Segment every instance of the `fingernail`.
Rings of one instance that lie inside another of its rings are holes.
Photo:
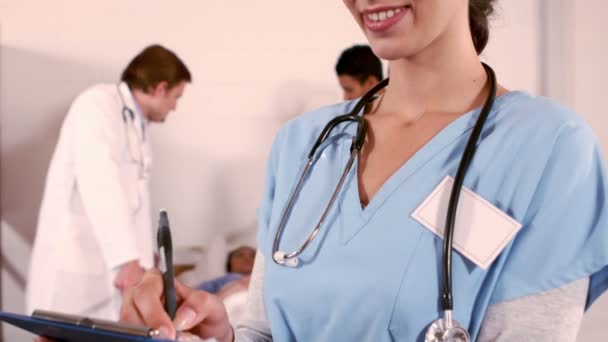
[[[196,314],[193,310],[189,308],[184,308],[179,310],[174,321],[175,328],[179,331],[189,329],[193,324],[196,317]]]
[[[173,338],[170,334],[171,334],[171,329],[167,327],[163,326],[162,326],[158,328],[159,336],[159,337],[164,339]]]

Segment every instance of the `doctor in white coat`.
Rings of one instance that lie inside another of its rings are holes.
[[[75,99],[64,121],[56,148],[48,171],[31,261],[26,292],[26,306],[29,314],[36,308],[114,320],[118,318],[122,292],[140,281],[145,269],[154,266],[154,230],[150,211],[149,180],[151,161],[147,128],[148,122],[163,122],[169,112],[175,109],[178,100],[192,76],[186,66],[174,53],[159,45],[153,45],[146,48],[133,59],[124,71],[120,84],[100,84],[87,89]]]

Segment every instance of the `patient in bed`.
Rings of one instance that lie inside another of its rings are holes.
[[[202,283],[197,288],[201,290],[216,294],[223,300],[230,322],[234,325],[244,318],[247,299],[247,292],[256,252],[252,247],[242,246],[228,253],[226,265],[226,275]]]
[[[252,270],[256,251],[252,247],[246,246],[241,246],[236,249],[231,251],[228,255],[226,263],[226,275],[201,283],[197,288],[197,289],[216,294],[223,299],[234,293],[247,290],[249,282],[249,278]]]

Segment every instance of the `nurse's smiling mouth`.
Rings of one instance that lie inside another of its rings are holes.
[[[412,9],[411,5],[404,5],[406,6],[381,7],[365,10],[362,13],[363,22],[369,31],[380,33],[388,30],[400,21],[406,16],[412,16]]]

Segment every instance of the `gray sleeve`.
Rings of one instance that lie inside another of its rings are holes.
[[[494,304],[489,307],[484,319],[477,342],[489,341],[508,342],[512,341],[559,342],[569,342],[576,341],[577,334],[582,320],[588,291],[589,279],[585,278],[555,289],[501,303]]]
[[[570,342],[575,341],[583,316],[588,289],[589,279],[585,278],[559,288],[501,303],[494,304],[489,307],[481,327],[477,342],[491,341],[506,342],[514,341],[557,342]],[[246,319],[240,322],[235,328],[235,342],[271,342],[272,338],[263,298],[264,272],[264,257],[258,250],[249,286]]]
[[[245,319],[236,325],[235,330],[235,342],[271,342],[272,338],[263,298],[264,272],[264,257],[258,249],[256,256],[252,273],[249,285],[247,305]]]

